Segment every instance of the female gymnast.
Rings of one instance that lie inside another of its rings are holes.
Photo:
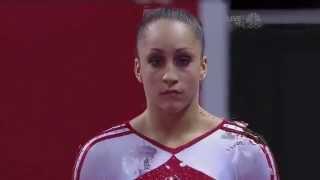
[[[273,158],[269,148],[260,137],[248,130],[245,124],[220,118],[209,113],[199,105],[199,85],[206,75],[207,71],[207,58],[204,54],[204,35],[202,26],[198,19],[185,10],[170,8],[162,8],[150,12],[144,16],[137,33],[137,55],[134,61],[135,76],[142,85],[144,89],[147,105],[145,111],[136,117],[122,124],[107,130],[90,140],[82,149],[76,162],[73,180],[129,180],[134,179],[173,180],[277,180],[278,176]]]

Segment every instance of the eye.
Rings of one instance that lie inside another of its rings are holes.
[[[163,62],[163,58],[161,56],[157,55],[155,56],[150,56],[148,59],[148,63],[152,65],[154,67],[160,67],[161,66]]]
[[[191,57],[187,55],[181,55],[175,58],[177,59],[175,61],[177,66],[184,67],[189,65],[191,61]]]

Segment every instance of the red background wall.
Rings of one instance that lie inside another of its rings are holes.
[[[133,73],[133,63],[137,22],[142,18],[142,6],[138,6],[126,1],[120,3],[97,1],[93,3],[74,3],[23,1],[8,3],[0,2],[0,117],[1,147],[0,180],[29,179],[36,180],[71,179],[73,165],[79,149],[79,145],[83,144],[91,137],[101,131],[130,118],[136,115],[145,108],[143,90],[140,84],[136,82]],[[189,1],[184,4],[175,4],[175,6],[184,7],[195,13],[197,8],[196,1]]]

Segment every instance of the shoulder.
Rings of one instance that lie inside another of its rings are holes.
[[[74,180],[78,180],[79,178],[80,169],[84,166],[85,160],[87,164],[96,159],[102,158],[99,156],[105,156],[106,154],[105,152],[109,150],[111,147],[109,142],[121,141],[123,140],[119,140],[120,138],[125,136],[131,133],[126,123],[118,125],[103,131],[89,140],[81,147],[80,146],[80,151],[77,157],[74,168]]]
[[[124,124],[126,123],[115,126],[103,131],[89,140],[82,148],[82,151],[85,151],[91,148],[99,143],[104,142],[111,140],[115,140],[120,137],[130,134],[130,131],[126,124]]]
[[[232,162],[237,175],[240,180],[244,179],[249,180],[257,179],[266,180],[278,180],[276,165],[269,147],[263,137],[255,132],[247,128],[248,124],[244,122],[234,121],[226,121],[222,124],[221,129],[225,131],[225,133],[234,136],[233,141],[227,150],[233,153]]]
[[[103,131],[97,135],[92,138],[84,144],[81,148],[80,157],[82,153],[83,154],[87,153],[88,151],[94,148],[99,144],[108,143],[106,142],[116,140],[120,138],[131,133],[130,130],[125,123],[122,124],[115,126]]]
[[[256,144],[267,145],[267,143],[263,137],[263,136],[253,131],[248,128],[248,123],[241,121],[234,121],[224,120],[224,122],[221,126],[221,129],[228,133],[230,133],[236,136],[237,136],[237,140],[241,139],[250,141]]]

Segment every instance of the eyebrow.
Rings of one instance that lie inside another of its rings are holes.
[[[192,49],[188,48],[179,48],[175,50],[177,51],[175,52],[184,52]]]
[[[189,48],[179,48],[174,51],[178,52],[182,52],[187,51],[192,49]],[[163,52],[163,50],[158,48],[151,48],[151,51],[159,52]]]
[[[163,52],[163,50],[158,48],[151,48],[151,51],[159,52]]]

